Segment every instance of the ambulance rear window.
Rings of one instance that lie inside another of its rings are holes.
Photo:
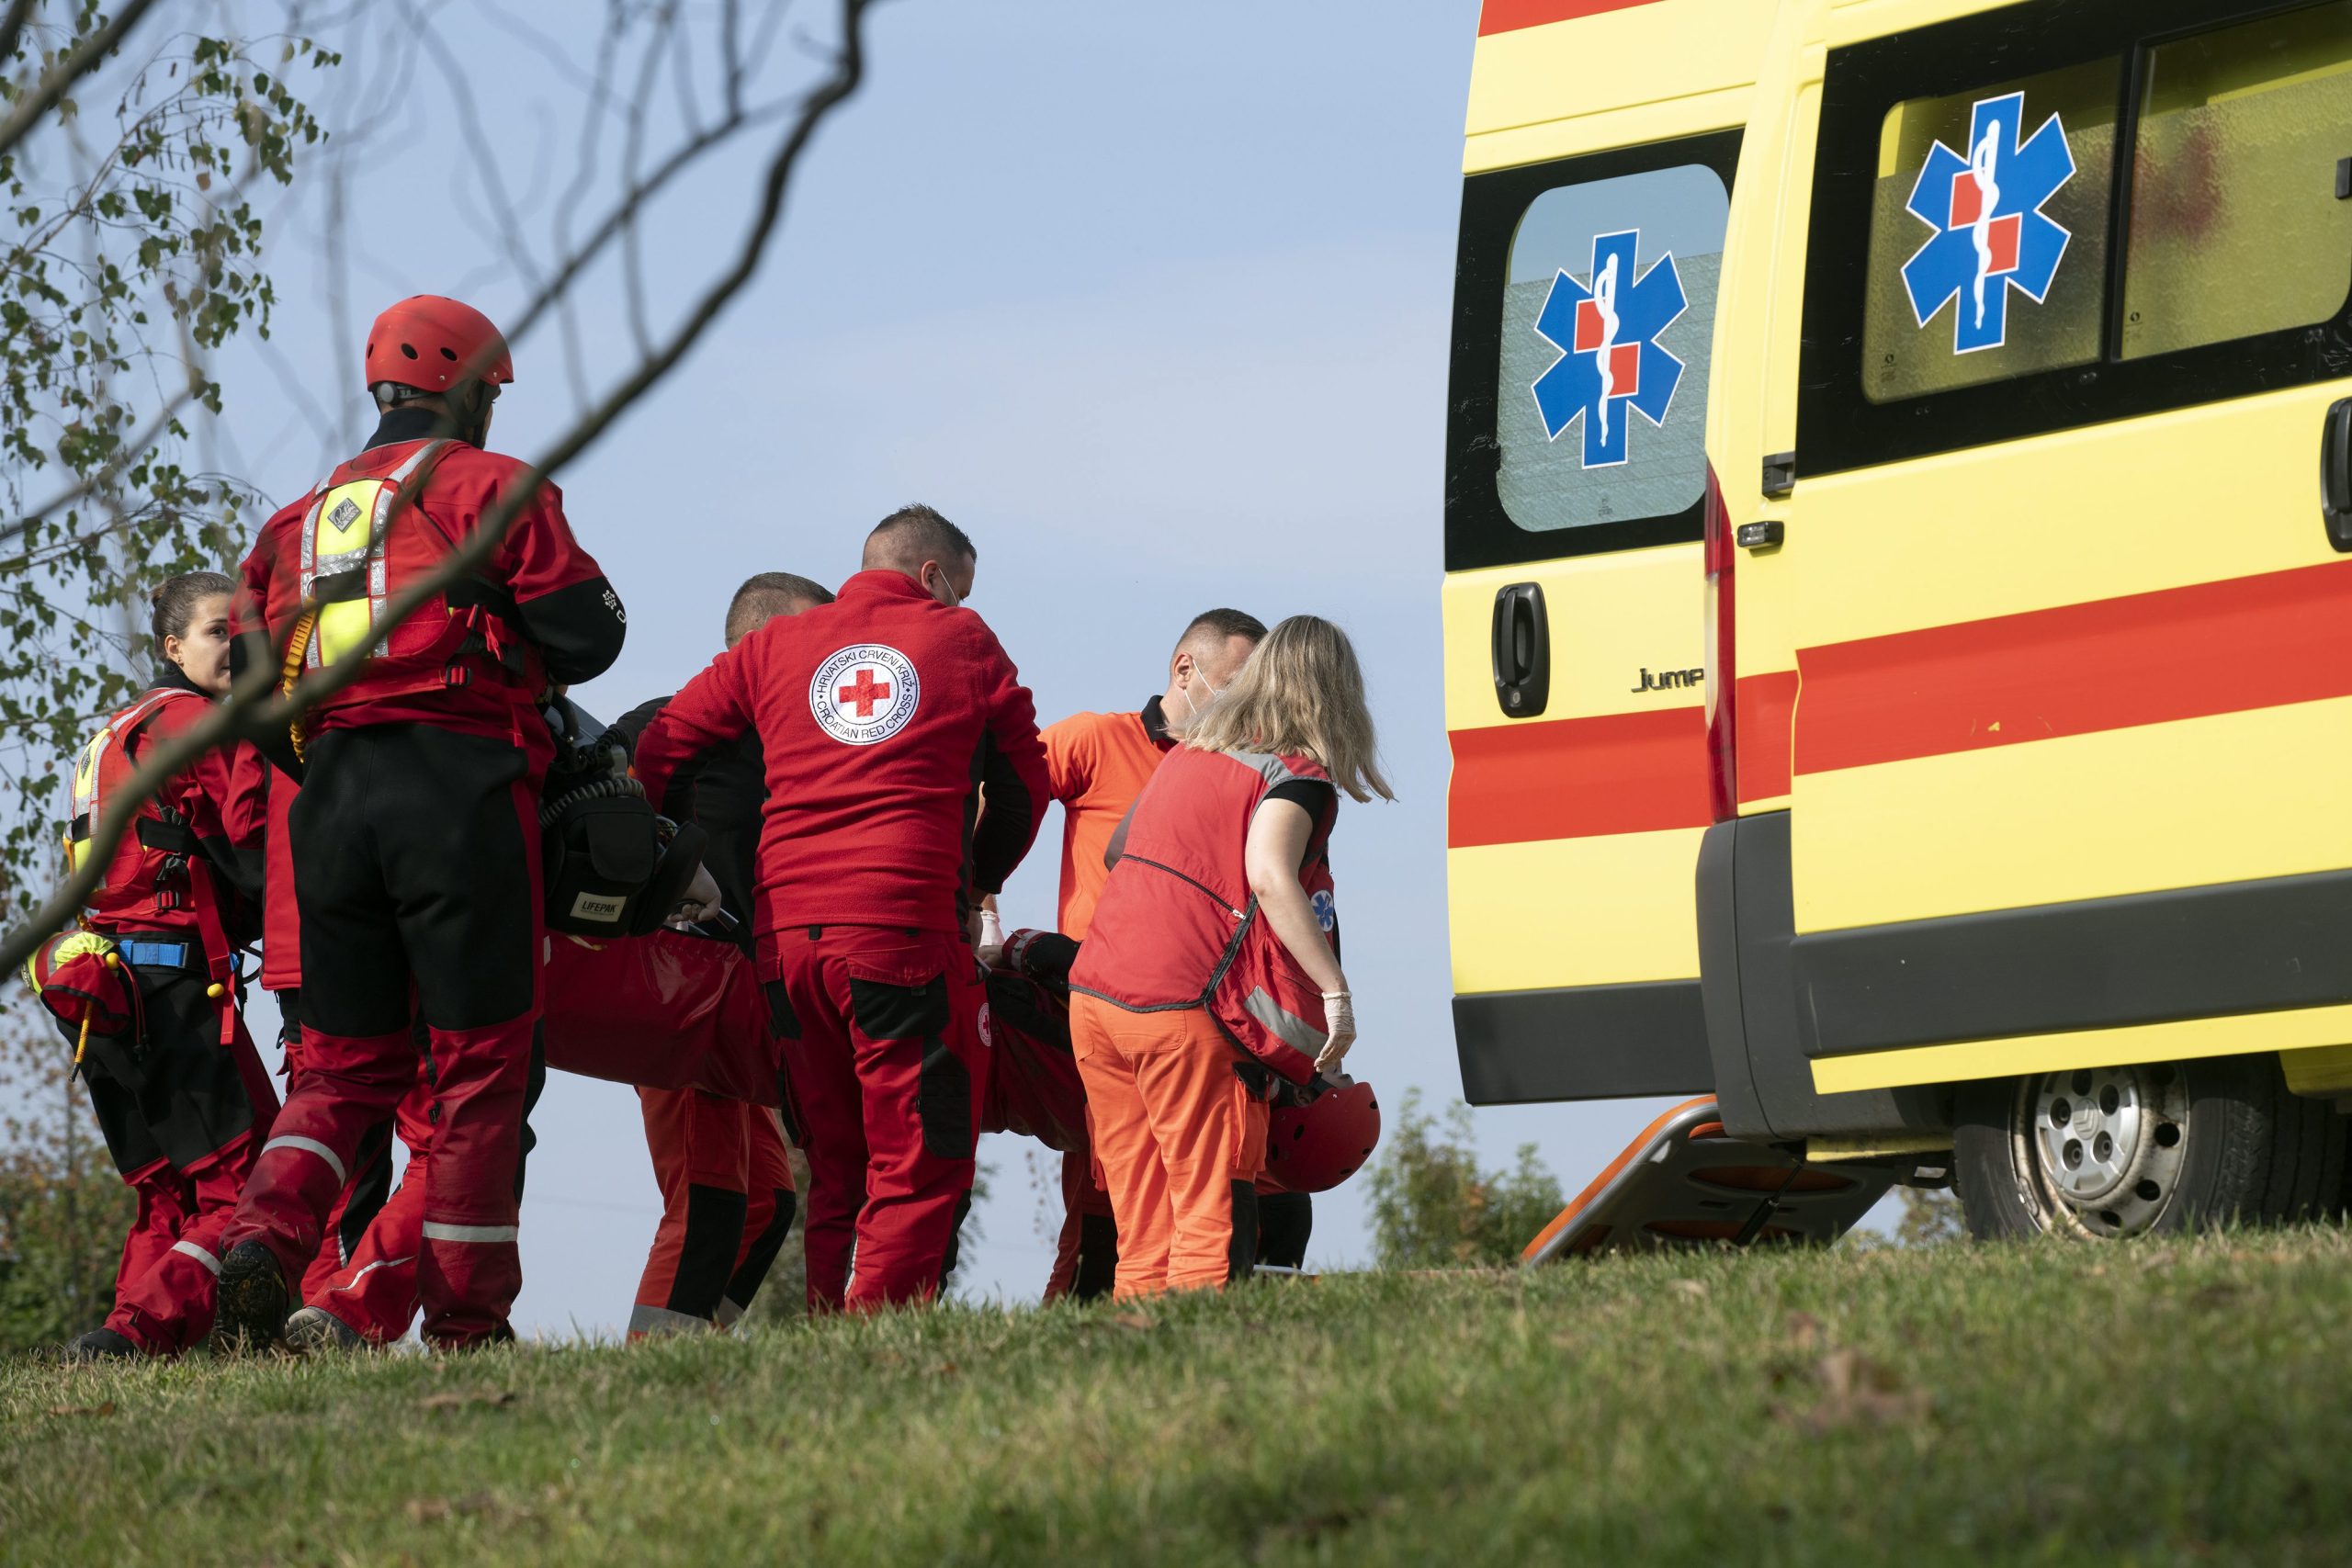
[[[1452,571],[1693,542],[1702,537],[1706,481],[1705,427],[1718,284],[1741,133],[1726,130],[1472,175],[1465,180],[1456,273],[1447,408],[1444,564]]]
[[[1724,182],[1712,167],[1695,164],[1559,186],[1536,196],[1521,219],[1511,243],[1501,304],[1497,438],[1501,451],[1498,488],[1504,510],[1519,529],[1538,533],[1682,513],[1703,495],[1705,411],[1712,334],[1729,200]]]

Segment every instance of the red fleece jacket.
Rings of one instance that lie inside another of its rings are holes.
[[[885,925],[938,931],[959,930],[958,896],[997,892],[1032,844],[1050,790],[1031,695],[991,631],[975,612],[944,607],[903,572],[871,570],[849,579],[836,603],[770,621],[717,659],[648,724],[636,747],[636,772],[658,807],[679,763],[699,751],[755,729],[764,750],[767,791],[758,857],[757,931],[824,924]],[[976,786],[985,785],[986,810],[976,818]]]

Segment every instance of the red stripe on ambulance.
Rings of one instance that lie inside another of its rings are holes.
[[[1484,0],[1478,30],[1481,37],[1652,4],[1657,0]]]
[[[1792,725],[1800,682],[1798,671],[1790,670],[1740,677],[1736,682],[1738,787],[1740,800],[1762,800],[1787,795],[1792,787]]]
[[[2352,695],[2352,560],[1939,626],[1799,650],[1803,694],[1795,737],[1795,773],[1810,773]]]
[[[1706,784],[1704,717],[1700,706],[1682,706],[1665,710],[1516,724],[1450,732],[1454,766],[1449,795],[1448,846],[1469,847],[1704,826],[1711,818]]]

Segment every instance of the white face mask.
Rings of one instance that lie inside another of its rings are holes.
[[[963,599],[944,570],[939,570],[936,587],[926,586],[935,599],[948,608],[956,608],[962,606]]]
[[[1186,702],[1188,709],[1187,723],[1194,720],[1222,694],[1224,688],[1213,685],[1196,665],[1193,671],[1199,685],[1207,689],[1208,694],[1206,701],[1196,700],[1193,694],[1194,687],[1188,683],[1181,694]]]

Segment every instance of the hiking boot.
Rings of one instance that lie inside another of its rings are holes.
[[[68,1363],[140,1358],[143,1353],[137,1344],[115,1330],[101,1327],[87,1332],[55,1348],[53,1355],[57,1361]]]
[[[228,1251],[219,1275],[216,1316],[210,1342],[216,1353],[232,1355],[259,1352],[278,1348],[284,1343],[288,1308],[288,1294],[277,1258],[260,1241],[245,1241]]]
[[[339,1350],[358,1350],[366,1348],[367,1341],[354,1329],[322,1307],[305,1306],[297,1310],[285,1321],[284,1335],[288,1348],[300,1355]]]

